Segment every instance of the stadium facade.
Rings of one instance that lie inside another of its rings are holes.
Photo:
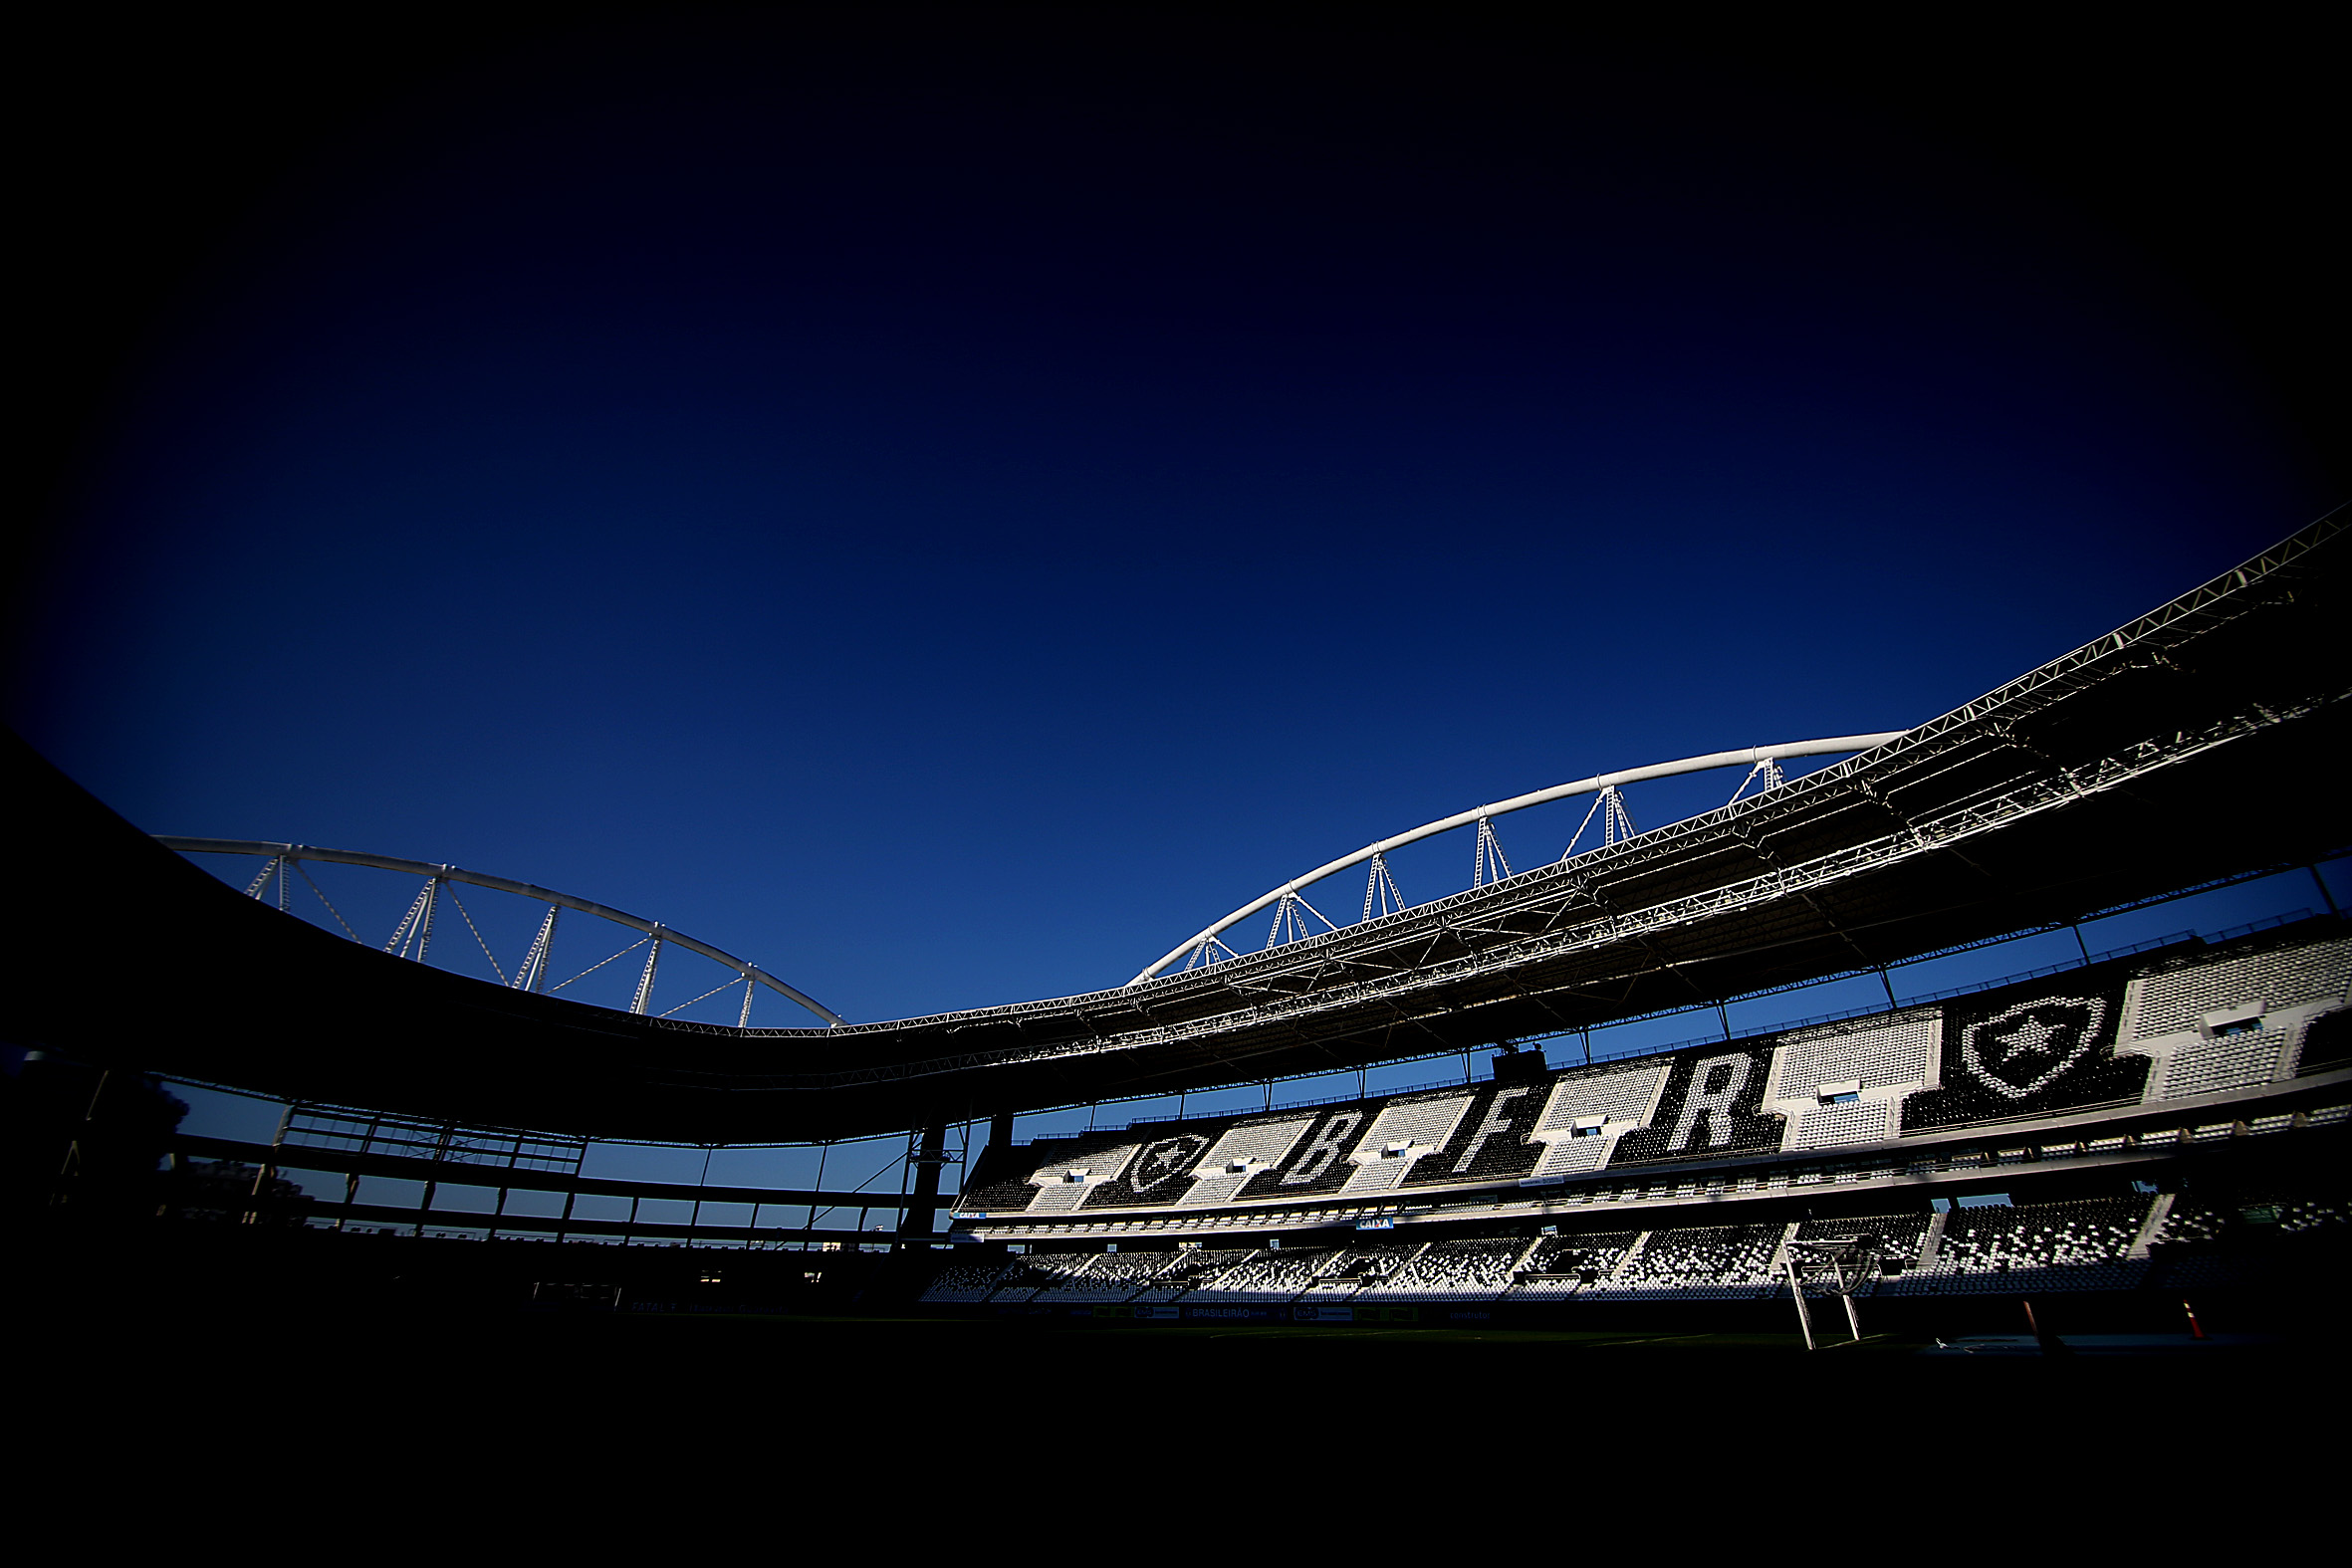
[[[2192,592],[1944,716],[1752,798],[1419,906],[1087,995],[883,1023],[779,1030],[662,1019],[453,976],[305,924],[217,882],[21,754],[28,795],[50,825],[31,868],[57,901],[12,917],[26,975],[13,1032],[33,1052],[10,1090],[20,1131],[53,1078],[61,1175],[19,1181],[23,1206],[49,1214],[220,1213],[220,1204],[153,1202],[118,1107],[164,1079],[228,1086],[287,1102],[274,1144],[164,1138],[217,1197],[228,1168],[252,1171],[235,1229],[314,1248],[423,1241],[431,1230],[541,1251],[538,1239],[809,1247],[819,1207],[898,1214],[899,1289],[955,1309],[1164,1314],[1559,1311],[1596,1300],[1762,1300],[1825,1282],[1844,1296],[2170,1290],[2187,1279],[2294,1282],[2342,1249],[2342,1127],[2352,1095],[2345,1009],[2352,949],[2317,866],[2346,852],[2348,548],[2334,516]],[[1724,1039],[1625,1059],[1553,1064],[1514,1042],[1849,976],[2301,867],[2326,908],[2275,929],[2083,960],[2059,973],[1753,1037]],[[717,1144],[841,1138],[907,1129],[909,1179],[896,1196],[682,1187],[585,1179],[588,1139]],[[1015,1116],[1054,1107],[1217,1089],[1497,1046],[1492,1077],[1309,1107],[1138,1124],[1069,1141],[1012,1144]],[[948,1126],[993,1129],[959,1196],[938,1191]],[[497,1188],[489,1224],[427,1222],[438,1188]],[[170,938],[129,963],[101,942],[125,907]],[[359,1202],[363,1177],[412,1179],[425,1195],[414,1217]],[[344,1203],[285,1190],[282,1168],[345,1173]],[[751,1205],[748,1226],[702,1226],[704,1204]],[[627,1200],[626,1220],[585,1218],[581,1198]],[[693,1217],[640,1220],[647,1198]]]

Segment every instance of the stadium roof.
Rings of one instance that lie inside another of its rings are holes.
[[[2332,516],[2219,579],[1891,742],[1753,799],[1469,892],[1257,954],[1096,994],[833,1029],[740,1029],[625,1013],[469,980],[357,945],[240,895],[122,821],[17,745],[38,900],[15,908],[19,1040],[107,1062],[294,1098],[606,1137],[728,1143],[832,1138],[1046,1106],[1345,1068],[1571,1028],[1901,959],[2269,866],[2303,863],[2343,848],[2351,687],[2352,550]]]

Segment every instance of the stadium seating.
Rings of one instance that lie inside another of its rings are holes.
[[[2323,1001],[2343,1002],[2352,979],[2352,942],[2334,941],[2256,952],[2218,961],[2182,963],[2136,981],[2126,1005],[2123,1036],[2128,1042],[2139,1043],[2197,1028],[2207,1014],[2254,1000],[2277,1008]]]
[[[1196,1175],[1182,1201],[1188,1207],[1206,1207],[1230,1202],[1259,1175],[1285,1160],[1312,1124],[1312,1118],[1303,1116],[1241,1123],[1224,1131],[1195,1165]]]
[[[1604,1279],[1623,1259],[1642,1234],[1636,1232],[1614,1232],[1542,1238],[1517,1269],[1512,1293],[1516,1296],[1543,1297],[1571,1295],[1587,1285]]]
[[[1878,1255],[1898,1260],[1906,1269],[1918,1263],[1933,1217],[1921,1213],[1826,1220],[1809,1220],[1799,1223],[1789,1240],[1811,1242],[1848,1238],[1867,1238],[1876,1244]]]
[[[2156,1065],[2147,1094],[2152,1099],[2171,1099],[2254,1087],[2294,1075],[2307,1028],[2316,1018],[2342,1007],[2352,983],[2352,942],[2335,941],[2259,951],[2206,963],[2176,963],[2134,981],[2125,1004],[2120,1051],[2151,1057]]]
[[[2296,1070],[2299,1075],[2339,1069],[2352,1064],[2352,1006],[2321,1010],[2307,1025],[2297,1057]]]
[[[1196,1289],[1181,1299],[1188,1301],[1213,1302],[1221,1301],[1290,1300],[1306,1290],[1324,1270],[1339,1262],[1344,1249],[1329,1247],[1302,1247],[1261,1250],[1207,1285]]]
[[[1974,1293],[1988,1290],[2128,1288],[2145,1272],[2145,1262],[2129,1257],[2151,1212],[2152,1200],[2138,1197],[2024,1206],[1960,1209],[1946,1217],[1931,1256],[1884,1287],[1886,1294]]]
[[[1362,1288],[1354,1299],[1361,1301],[1402,1301],[1476,1299],[1500,1295],[1511,1286],[1518,1260],[1531,1249],[1523,1238],[1515,1236],[1489,1239],[1445,1240],[1430,1244],[1393,1273]]]
[[[2253,936],[2219,953],[2183,950],[1974,991],[1929,1006],[1512,1081],[1208,1121],[1145,1142],[1113,1129],[1006,1153],[973,1231],[1042,1248],[1028,1256],[940,1268],[923,1299],[947,1304],[1295,1304],[1302,1313],[1344,1303],[1764,1299],[1785,1295],[1788,1258],[1810,1283],[1824,1278],[1816,1243],[1863,1237],[1865,1270],[1842,1281],[1862,1294],[1921,1296],[2120,1289],[2255,1277],[2268,1259],[2342,1233],[2352,1207],[2305,1190],[2250,1197],[2206,1185],[2224,1148],[2263,1146],[2290,1158],[2307,1131],[2352,1124],[2352,1095],[2304,1091],[2292,1080],[2352,1066],[2352,946],[2327,925]],[[1925,1200],[1955,1178],[2022,1198],[1931,1213]],[[1770,1220],[1743,1220],[1748,1200],[1770,1202]],[[2114,1194],[2035,1202],[2034,1190]],[[2176,1190],[2124,1192],[2151,1177]],[[2204,1096],[2166,1116],[2165,1100]]]
[[[2332,936],[2333,926],[2255,937],[2220,955],[2171,948],[2155,959],[2107,962],[2054,979],[2019,980],[1907,1009],[1679,1049],[1628,1062],[1564,1069],[1542,1079],[1474,1085],[1239,1117],[1150,1124],[1155,1140],[1111,1129],[988,1153],[959,1212],[1006,1239],[1110,1239],[1139,1226],[1231,1232],[1230,1210],[1284,1204],[1283,1223],[1351,1222],[1385,1200],[1476,1206],[1478,1189],[1554,1188],[1560,1207],[1874,1179],[1867,1167],[1725,1169],[1663,1190],[1641,1183],[1640,1171],[1800,1152],[1881,1151],[1896,1164],[1958,1170],[1977,1154],[1934,1143],[1909,1159],[1893,1152],[1913,1136],[2262,1087],[2294,1077],[2310,1036],[2316,1062],[2352,1062],[2345,987],[2352,978],[2352,942]]]
[[[1038,1189],[1027,1207],[1030,1213],[1060,1213],[1077,1209],[1096,1188],[1120,1176],[1141,1145],[1128,1143],[1082,1155],[1054,1161],[1040,1169],[1030,1180]]]
[[[2265,1083],[2285,1075],[2286,1056],[2300,1033],[2291,1027],[2258,1027],[2248,1031],[2213,1039],[2194,1039],[2167,1053],[2150,1091],[2150,1098],[2169,1099],[2205,1094]]]
[[[2320,1103],[2306,1110],[2268,1111],[2241,1120],[2185,1118],[2176,1125],[2072,1139],[2045,1131],[2008,1146],[1931,1145],[1897,1159],[1875,1154],[1813,1165],[1722,1170],[1554,1188],[1542,1184],[1463,1195],[1416,1210],[1465,1221],[1486,1213],[1497,1220],[1564,1217],[1638,1208],[1644,1221],[1657,1225],[1659,1204],[1802,1192],[1810,1188],[1852,1186],[2016,1166],[2039,1170],[2131,1152],[2293,1133],[2296,1129],[2341,1126],[2352,1120],[2352,1103]],[[1024,1242],[1070,1243],[1086,1237],[1173,1238],[1186,1232],[1233,1232],[1231,1217],[1139,1216],[1128,1210],[1129,1218],[1058,1218],[993,1226],[996,1234]],[[1285,1226],[1352,1226],[1371,1214],[1396,1214],[1401,1206],[1346,1205],[1282,1208],[1266,1217]]]
[[[1037,1253],[1014,1259],[988,1299],[995,1302],[1020,1302],[1030,1300],[1041,1291],[1059,1286],[1090,1264],[1100,1253],[1082,1252],[1078,1253]]]
[[[1005,1263],[998,1258],[975,1264],[948,1264],[935,1274],[919,1299],[927,1303],[966,1303],[986,1300],[1005,1273]]]
[[[1852,1023],[1796,1031],[1784,1036],[1776,1052],[1764,1104],[1788,1120],[1783,1149],[1807,1149],[1886,1141],[1898,1136],[1902,1100],[1933,1082],[1941,1031],[1941,1013],[1928,1009],[1857,1025]]]
[[[2243,1241],[2267,1227],[2286,1236],[2310,1234],[2352,1225],[2352,1203],[2292,1193],[2240,1193],[2227,1202],[2206,1201],[2186,1194],[2171,1203],[2151,1238],[2151,1249],[2174,1253]]]
[[[1611,1272],[1587,1289],[1592,1296],[1632,1299],[1664,1297],[1718,1298],[1755,1296],[1774,1288],[1770,1267],[1786,1230],[1780,1225],[1666,1230],[1648,1232]]]
[[[1467,1094],[1390,1103],[1373,1118],[1371,1126],[1348,1159],[1355,1166],[1339,1190],[1346,1196],[1388,1191],[1398,1186],[1410,1175],[1415,1165],[1449,1141],[1467,1113],[1474,1096]]]
[[[1350,1299],[1364,1288],[1375,1285],[1396,1273],[1427,1246],[1425,1241],[1349,1246],[1307,1287],[1306,1296],[1316,1299]]]
[[[1095,1254],[1085,1268],[1041,1288],[1032,1299],[1040,1303],[1118,1302],[1129,1300],[1181,1254],[1162,1252],[1120,1252]]]
[[[1607,1163],[1619,1138],[1648,1121],[1666,1082],[1670,1067],[1664,1060],[1611,1070],[1589,1070],[1564,1074],[1554,1084],[1530,1139],[1545,1146],[1529,1179],[1540,1180],[1598,1170]]]
[[[1466,1116],[1457,1135],[1439,1160],[1421,1168],[1420,1175],[1450,1183],[1466,1181],[1513,1181],[1527,1177],[1546,1147],[1529,1136],[1551,1098],[1551,1090],[1543,1081],[1500,1082],[1490,1085],[1491,1093]]]
[[[1203,1249],[1177,1251],[1172,1263],[1154,1276],[1132,1299],[1139,1302],[1166,1302],[1175,1300],[1197,1287],[1211,1281],[1255,1255],[1255,1249]]]
[[[1800,1223],[1671,1227],[1526,1238],[1519,1234],[1253,1249],[1039,1253],[991,1263],[950,1263],[938,1270],[921,1299],[933,1304],[1137,1302],[1232,1303],[1539,1300],[1759,1299],[1786,1291],[1778,1265],[1785,1243],[1865,1237],[1898,1269],[1881,1279],[1874,1264],[1860,1292],[1905,1296],[2130,1288],[2146,1276],[2151,1256],[2177,1261],[2278,1238],[2311,1236],[2352,1227],[2352,1203],[2305,1193],[2211,1203],[2171,1194],[1807,1220]]]

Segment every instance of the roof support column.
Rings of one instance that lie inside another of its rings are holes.
[[[910,1204],[901,1218],[900,1229],[905,1233],[927,1233],[933,1231],[938,1205],[941,1169],[946,1162],[944,1122],[933,1122],[920,1130],[918,1148],[913,1158],[914,1180]]]

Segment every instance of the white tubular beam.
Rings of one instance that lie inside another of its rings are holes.
[[[845,1020],[758,967],[658,923],[593,902],[527,883],[458,868],[369,853],[325,849],[317,846],[151,834],[163,846],[182,853],[210,853],[282,857],[294,861],[349,864],[428,877],[500,891],[602,918],[710,959],[791,1000],[831,1026],[842,1026]]]
[[[1465,810],[1367,846],[1332,861],[1273,889],[1186,940],[1126,983],[1132,987],[1159,976],[1166,967],[1232,926],[1305,886],[1401,846],[1491,817],[1608,787],[1735,766],[1752,767],[1765,760],[1862,752],[1893,742],[1909,732],[1900,731],[1825,739],[1724,752],[1588,778]]]

